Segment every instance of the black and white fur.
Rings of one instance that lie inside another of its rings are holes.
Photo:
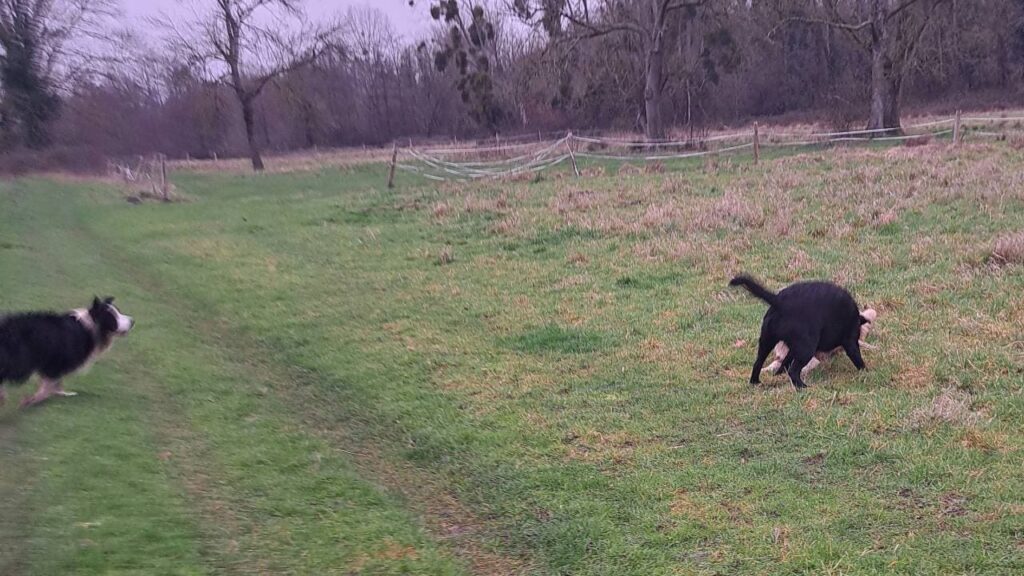
[[[86,368],[101,354],[109,348],[115,337],[127,334],[134,325],[134,320],[120,312],[113,304],[113,298],[95,299],[89,309],[79,309],[66,313],[35,312],[15,314],[0,318],[0,406],[6,401],[5,382],[23,383],[36,373],[41,380],[37,392],[21,401],[22,408],[37,404],[52,396],[76,396],[63,388],[62,379]]]
[[[750,378],[751,385],[759,384],[759,376],[765,361],[779,342],[785,342],[789,349],[783,366],[787,371],[793,384],[798,390],[806,387],[802,378],[802,370],[820,352],[828,352],[838,347],[844,350],[858,370],[865,368],[860,349],[861,325],[870,321],[862,316],[854,299],[845,289],[829,282],[803,282],[794,284],[776,293],[772,293],[750,277],[742,275],[732,279],[729,286],[743,286],[753,295],[770,305],[762,323],[757,355]]]

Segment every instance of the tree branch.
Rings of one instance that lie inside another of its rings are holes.
[[[906,2],[891,11],[887,13],[885,17],[885,21],[887,22],[891,19],[897,16],[902,12],[913,5],[919,2],[921,0],[907,0]]]

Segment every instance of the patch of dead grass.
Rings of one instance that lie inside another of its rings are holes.
[[[669,509],[672,516],[681,517],[704,522],[708,520],[708,512],[705,507],[698,504],[692,499],[688,490],[684,488],[676,490],[669,505]]]
[[[765,222],[764,211],[753,202],[743,197],[739,192],[730,190],[713,202],[710,206],[696,214],[692,222],[697,229],[705,231],[713,231],[723,228],[731,228],[736,227],[744,229],[760,228]]]
[[[895,383],[897,388],[905,390],[922,390],[930,387],[934,382],[934,363],[916,363],[906,359],[901,362],[902,367],[895,379]]]
[[[567,455],[570,459],[593,463],[625,464],[631,460],[641,441],[626,431],[604,433],[593,430],[589,430],[579,433],[573,432],[565,439],[565,443],[569,445]]]
[[[989,431],[985,431],[974,428],[970,428],[963,433],[960,438],[960,445],[967,449],[976,450],[988,453],[1005,453],[1009,452],[1008,440],[1005,434]]]
[[[670,202],[663,204],[653,204],[648,206],[640,218],[640,226],[647,229],[660,230],[671,229],[676,225],[680,216],[680,211],[674,202]]]
[[[1018,231],[997,238],[992,249],[990,260],[995,264],[1000,266],[1009,265],[1019,265],[1024,264],[1024,231]]]
[[[618,169],[617,174],[620,176],[632,176],[644,174],[644,170],[642,166],[631,164],[626,163],[621,165]]]
[[[521,219],[518,212],[511,212],[501,219],[491,224],[488,229],[491,233],[506,236],[513,236],[521,227]]]
[[[599,204],[598,194],[590,190],[567,190],[557,194],[550,204],[552,211],[559,215],[564,215],[570,213],[586,212]]]
[[[930,402],[911,413],[908,419],[908,423],[912,429],[918,430],[930,428],[940,425],[973,426],[979,422],[982,415],[971,408],[971,396],[966,392],[953,387],[948,387]]]
[[[463,202],[464,210],[467,214],[501,213],[509,207],[508,197],[504,193],[499,196],[491,198],[482,198],[474,194],[469,194],[465,197]]]
[[[437,220],[443,220],[453,211],[451,206],[448,202],[444,201],[435,204],[432,209],[432,216]]]

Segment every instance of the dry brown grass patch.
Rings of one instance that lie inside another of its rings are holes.
[[[619,432],[603,433],[592,430],[580,433],[572,433],[564,441],[569,445],[568,456],[571,459],[594,463],[605,463],[622,464],[629,461],[640,444],[640,440],[625,432]]]
[[[772,532],[772,544],[779,549],[779,559],[784,562],[786,561],[789,551],[789,539],[788,541],[789,529],[787,525],[778,525],[773,527]]]
[[[455,261],[453,246],[449,245],[445,245],[438,253],[436,261],[438,265],[447,265]]]
[[[666,172],[666,165],[661,161],[658,160],[654,161],[646,162],[643,166],[644,173],[651,174],[662,174]]]
[[[904,365],[895,378],[896,387],[900,389],[909,390],[921,390],[930,387],[934,381],[934,365],[931,363],[914,363],[906,359],[902,364]]]
[[[960,438],[960,445],[967,449],[977,450],[988,453],[1005,453],[1009,451],[1007,438],[1004,434],[979,430],[975,428],[970,428],[963,433]]]
[[[391,561],[410,560],[415,560],[419,557],[417,552],[412,546],[403,546],[390,539],[387,539],[387,544],[381,551],[371,554],[361,553],[354,558],[349,564],[348,568],[351,574],[361,573],[366,565],[374,561],[387,560]]]
[[[702,254],[700,250],[689,240],[673,237],[660,237],[644,241],[634,246],[634,254],[641,258],[651,260],[678,261],[688,261],[696,264]]]
[[[909,415],[908,422],[912,428],[917,430],[929,428],[944,424],[959,426],[973,426],[981,420],[981,414],[971,409],[971,396],[966,392],[949,386],[944,390],[927,405],[919,408]]]
[[[586,275],[572,275],[564,278],[554,285],[554,289],[559,290],[576,287],[587,283],[588,280]]]
[[[618,169],[617,174],[620,176],[628,176],[639,175],[644,173],[643,167],[632,164],[622,164]]]
[[[589,258],[585,254],[578,252],[571,252],[567,258],[568,262],[573,264],[580,265],[584,265],[589,263]]]
[[[452,209],[451,205],[447,202],[438,202],[433,206],[432,210],[432,214],[434,218],[440,220],[445,218],[451,213]]]
[[[993,247],[990,259],[993,263],[999,265],[1024,264],[1024,231],[1014,232],[1001,237],[996,240]]]
[[[758,206],[743,197],[740,193],[730,190],[693,218],[693,224],[700,230],[712,231],[725,227],[737,227],[745,229],[760,228],[765,222],[763,210]]]
[[[797,248],[792,249],[787,262],[787,270],[790,272],[788,280],[795,280],[803,277],[813,266],[813,262],[810,256],[804,250]]]
[[[587,212],[599,203],[599,199],[597,194],[590,190],[569,190],[560,193],[551,201],[550,206],[555,213],[561,215],[578,212]]]
[[[672,202],[662,204],[653,204],[648,206],[643,214],[640,218],[640,224],[643,228],[652,229],[666,229],[674,227],[680,215],[680,209]]]
[[[500,213],[507,209],[509,205],[508,197],[503,192],[499,197],[493,198],[481,198],[473,194],[467,195],[464,200],[464,211],[469,214],[480,213]]]
[[[916,136],[903,141],[903,147],[916,147],[928,145],[932,140],[933,138],[931,134],[926,134],[922,135]]]
[[[264,155],[268,173],[282,173],[321,170],[330,167],[346,168],[361,164],[390,162],[392,150],[388,148],[340,148],[315,151],[303,151],[279,155]],[[252,173],[251,161],[247,157],[213,160],[177,160],[167,161],[168,170],[181,170],[206,173],[237,173],[248,174]]]
[[[670,512],[673,516],[689,518],[695,520],[706,521],[708,518],[707,510],[702,506],[694,502],[690,496],[689,491],[682,487],[674,492],[669,508]]]
[[[500,220],[490,225],[487,229],[492,233],[507,236],[512,235],[521,228],[521,220],[519,214],[516,212],[512,212]]]

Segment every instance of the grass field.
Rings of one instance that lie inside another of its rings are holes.
[[[554,172],[535,180],[436,185],[404,178],[389,192],[382,164],[263,176],[178,172],[173,181],[186,202],[133,206],[106,184],[34,179],[0,183],[0,284],[4,309],[77,307],[96,294],[113,294],[138,327],[89,372],[67,383],[82,396],[19,412],[15,405],[31,386],[16,388],[0,419],[0,574],[870,574],[1020,574],[1024,568],[1024,161],[1010,144],[974,145],[957,150],[938,144],[914,148],[822,151],[763,162],[673,165],[665,172],[573,178]],[[725,285],[740,270],[776,288],[801,278],[833,278],[881,313],[862,374],[840,357],[809,376],[809,391],[797,394],[783,377],[768,378],[760,389],[746,384],[764,304]]]

